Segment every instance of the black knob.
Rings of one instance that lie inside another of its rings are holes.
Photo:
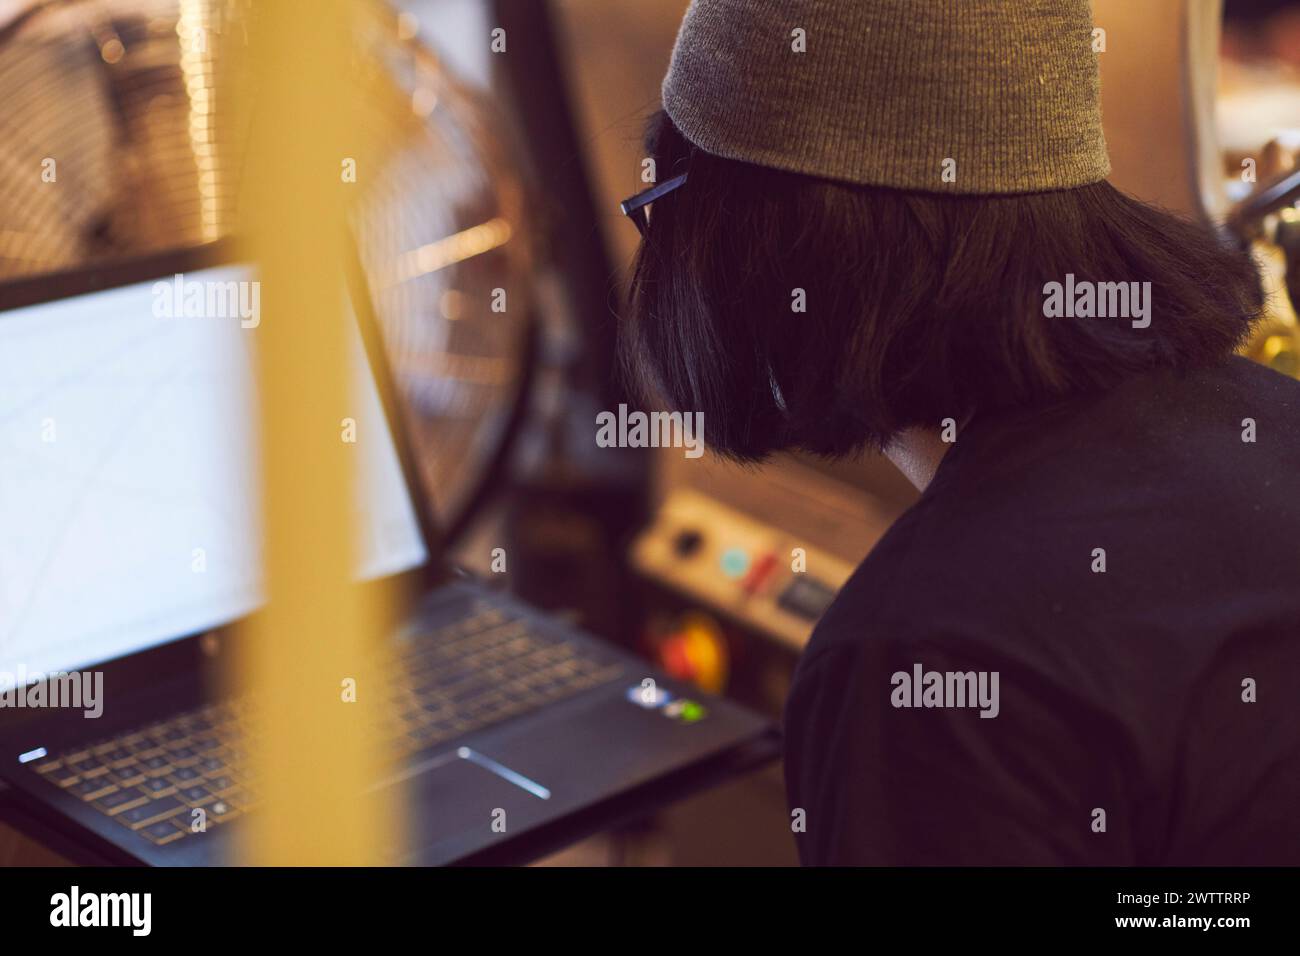
[[[698,551],[703,542],[703,536],[699,531],[692,529],[686,529],[677,533],[673,540],[673,550],[680,557],[686,558]]]

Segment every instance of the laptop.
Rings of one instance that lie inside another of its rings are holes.
[[[163,866],[232,863],[241,821],[258,812],[258,786],[247,770],[248,723],[258,701],[222,692],[223,661],[240,637],[230,627],[261,604],[256,514],[254,335],[236,318],[167,316],[175,276],[232,290],[253,274],[210,248],[0,285],[0,668],[0,807],[96,861]],[[409,831],[380,855],[397,865],[522,863],[776,758],[777,731],[766,717],[672,679],[643,661],[452,569],[437,551],[437,529],[423,501],[368,296],[353,283],[361,430],[375,424],[386,440],[369,443],[360,476],[358,577],[378,587],[414,589],[413,611],[393,634],[397,699],[387,731],[398,762],[375,785],[399,788]],[[484,806],[507,810],[510,833],[494,832]],[[207,830],[192,832],[192,810],[205,809]]]

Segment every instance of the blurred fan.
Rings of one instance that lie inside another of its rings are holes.
[[[51,0],[24,4],[0,0],[0,235],[0,280],[230,238],[235,227],[243,142],[216,76],[242,54],[241,19],[257,12],[250,0]],[[531,330],[520,275],[528,264],[519,232],[521,193],[513,168],[496,148],[485,110],[415,38],[415,22],[380,2],[357,6],[356,57],[339,67],[354,72],[366,102],[364,147],[355,155],[357,191],[351,218],[427,491],[444,525],[464,526],[466,506],[479,498],[488,464],[503,459],[503,446],[520,414]]]

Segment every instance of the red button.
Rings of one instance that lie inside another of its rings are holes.
[[[753,594],[760,590],[770,577],[777,564],[777,559],[775,553],[766,553],[756,560],[742,582],[742,589],[748,594]]]

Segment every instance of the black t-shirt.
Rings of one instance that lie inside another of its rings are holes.
[[[1223,865],[1300,862],[1300,384],[1238,357],[1205,371],[1145,375],[1109,392],[1046,409],[976,417],[960,432],[927,490],[884,536],[825,613],[797,670],[786,710],[786,780],[801,858],[806,864]]]

